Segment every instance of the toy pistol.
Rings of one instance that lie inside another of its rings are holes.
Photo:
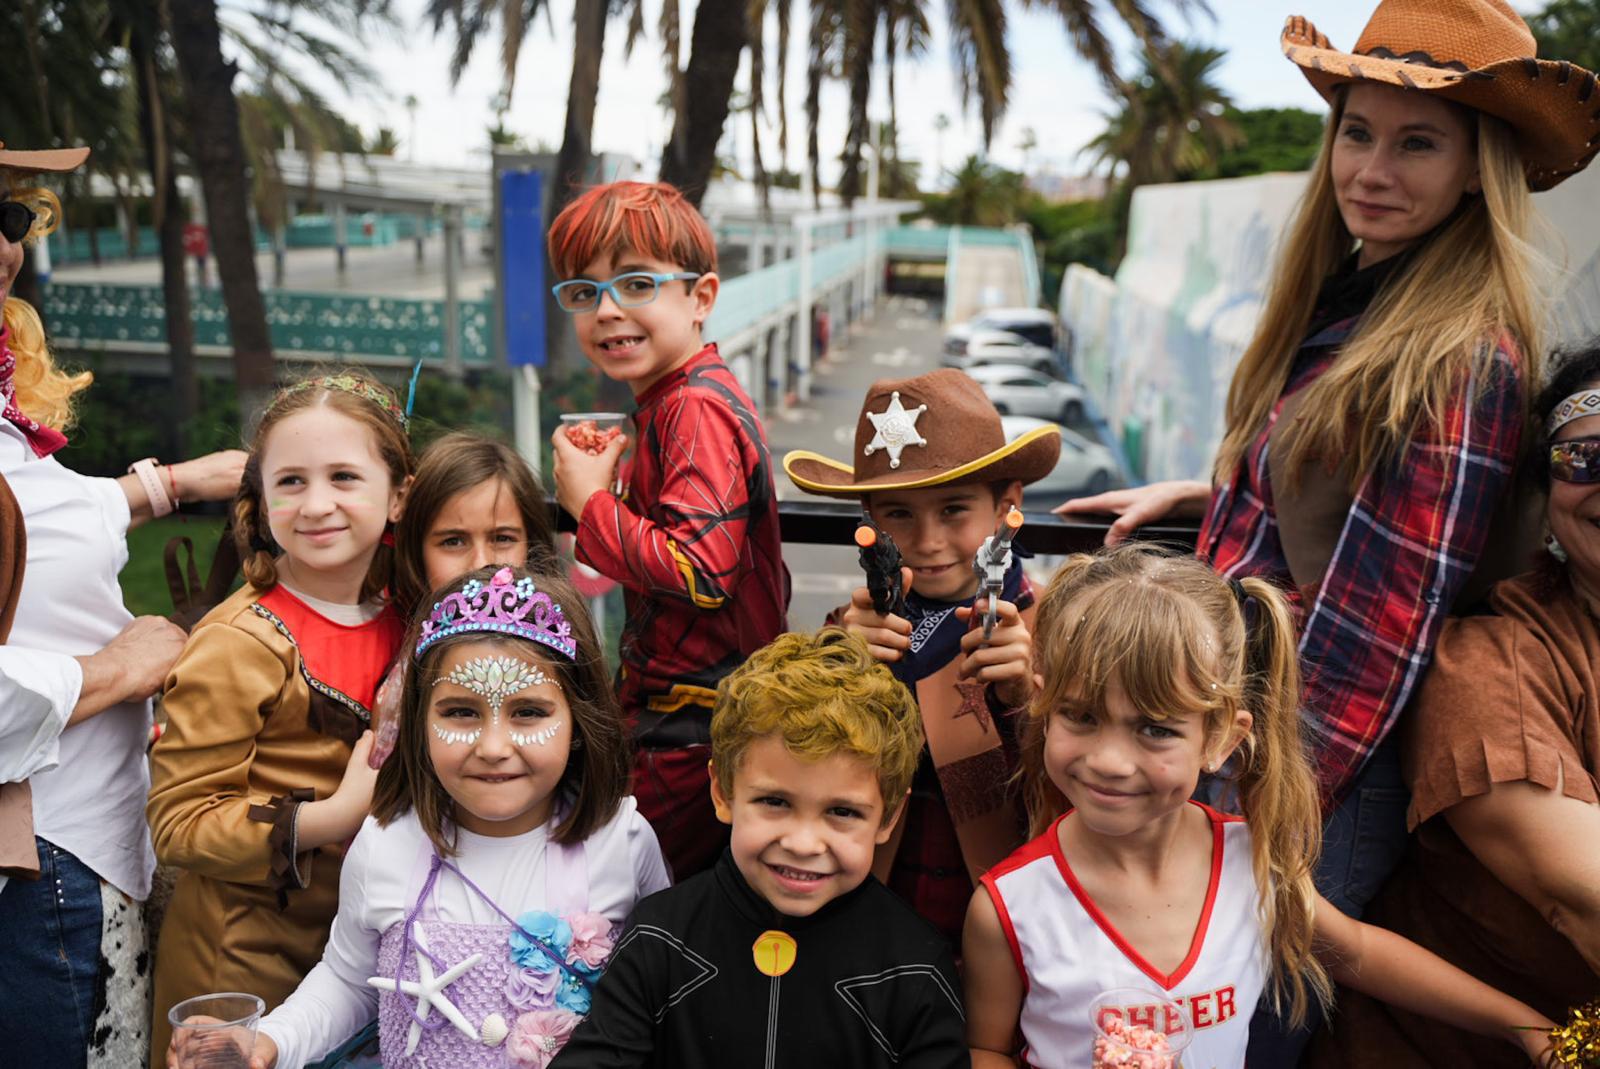
[[[863,515],[854,537],[859,549],[859,562],[865,573],[874,609],[880,615],[897,615],[905,618],[910,614],[903,595],[902,558],[892,537],[876,526],[868,516]]]
[[[983,633],[986,642],[991,635],[998,618],[997,604],[1003,588],[1004,578],[1012,560],[1011,543],[1024,521],[1023,514],[1013,506],[1003,518],[995,534],[987,537],[977,552],[973,566],[980,585],[978,597],[987,597],[988,603],[983,619]]]

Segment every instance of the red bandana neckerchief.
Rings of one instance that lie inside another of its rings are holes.
[[[4,408],[0,415],[7,419],[23,433],[29,445],[38,457],[45,458],[68,443],[66,436],[57,430],[42,425],[24,414],[16,404],[14,380],[15,358],[8,344],[9,329],[0,325],[0,395],[4,400]]]

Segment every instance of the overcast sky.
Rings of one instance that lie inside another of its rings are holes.
[[[393,98],[340,101],[348,116],[370,134],[381,124],[394,128],[402,141],[401,157],[413,152],[417,160],[457,165],[483,159],[500,79],[498,30],[480,45],[457,87],[450,87],[448,67],[452,37],[435,38],[417,22],[424,0],[395,0],[405,28],[398,36],[365,41],[363,52],[387,83]],[[994,162],[1020,168],[1022,130],[1035,131],[1034,169],[1081,173],[1089,161],[1078,152],[1101,128],[1109,102],[1086,62],[1075,56],[1058,18],[1012,5],[1008,36],[1014,64],[1011,102],[989,151]],[[1288,14],[1305,14],[1340,48],[1352,48],[1374,4],[1360,0],[1212,0],[1216,19],[1168,19],[1174,36],[1227,49],[1218,80],[1240,107],[1296,106],[1320,111],[1322,102],[1278,48],[1278,34]],[[981,147],[981,128],[974,109],[962,107],[951,63],[943,0],[929,0],[935,34],[927,56],[898,68],[897,94],[902,156],[951,167]],[[653,32],[661,0],[645,0],[650,33],[627,59],[622,51],[624,24],[613,20],[608,37],[595,125],[594,148],[655,159],[668,132],[668,120],[657,103],[665,86],[660,44]],[[571,4],[602,0],[551,0],[553,28],[540,19],[524,41],[507,126],[532,142],[560,143],[572,56]],[[799,169],[804,159],[804,0],[797,0],[789,69],[790,169]],[[847,121],[844,86],[834,83],[824,95],[820,136],[825,159],[842,149]],[[775,95],[768,80],[769,115],[762,148],[769,169],[777,164]],[[737,126],[737,155],[742,166],[748,158],[749,124],[746,116],[729,116]],[[688,48],[694,2],[682,0],[684,50]],[[874,98],[874,116],[888,116],[880,77]],[[1120,33],[1125,72],[1134,69],[1130,39]],[[415,146],[404,98],[416,95]],[[940,113],[952,120],[942,139],[934,128]],[[776,31],[768,21],[769,55],[776,52]],[[1513,0],[1518,10],[1538,10],[1538,2]],[[736,87],[745,89],[748,71],[742,70]]]

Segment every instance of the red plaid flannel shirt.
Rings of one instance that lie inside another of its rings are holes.
[[[585,504],[576,539],[576,557],[623,586],[627,613],[621,644],[621,708],[633,720],[636,740],[645,746],[670,748],[709,742],[709,715],[718,680],[784,630],[790,585],[781,550],[779,519],[770,454],[763,428],[752,404],[712,344],[637,397],[637,436],[625,499],[599,491]]]
[[[1367,475],[1360,483],[1327,570],[1309,605],[1301,604],[1300,660],[1306,679],[1305,718],[1310,728],[1314,765],[1325,807],[1331,809],[1392,727],[1428,668],[1441,624],[1479,559],[1496,509],[1512,480],[1522,432],[1523,400],[1520,353],[1513,339],[1502,336],[1486,369],[1471,376],[1443,411],[1439,424],[1407,443],[1396,463]],[[1196,552],[1227,577],[1262,576],[1294,589],[1279,537],[1268,470],[1267,443],[1283,403],[1281,399],[1230,481],[1215,486]],[[1304,388],[1327,368],[1359,320],[1353,318],[1334,324],[1303,343],[1284,396]]]

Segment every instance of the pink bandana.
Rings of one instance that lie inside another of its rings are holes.
[[[66,436],[59,431],[44,426],[26,416],[16,405],[14,384],[15,358],[7,343],[8,328],[0,327],[0,395],[5,403],[1,415],[22,431],[30,446],[38,457],[45,458],[68,443]]]

